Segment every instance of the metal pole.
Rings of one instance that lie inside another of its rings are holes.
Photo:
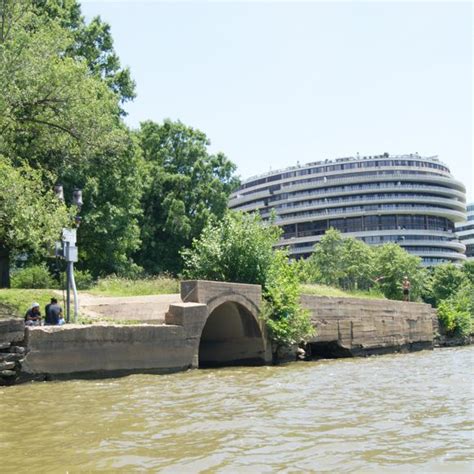
[[[74,323],[77,324],[78,310],[78,297],[77,290],[75,282],[74,273],[74,265],[72,261],[70,264],[70,281],[74,296]]]
[[[66,295],[66,322],[69,323],[70,321],[70,288],[71,284],[70,279],[70,270],[71,262],[67,261],[66,268],[66,290],[67,288]],[[65,246],[69,247],[69,243],[67,241]]]

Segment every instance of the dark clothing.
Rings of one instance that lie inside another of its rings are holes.
[[[62,315],[62,308],[56,303],[51,303],[46,306],[45,311],[46,309],[45,320],[45,324],[50,325],[57,325],[59,324],[59,320]]]
[[[408,295],[409,294],[409,290],[410,289],[407,288],[403,289],[403,293],[404,295]]]
[[[30,326],[36,326],[41,325],[41,315],[39,311],[33,311],[33,308],[30,308],[26,313],[24,318],[25,324],[25,325]]]

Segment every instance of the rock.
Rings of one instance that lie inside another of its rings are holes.
[[[0,365],[0,371],[14,369],[16,364],[14,361],[10,361],[12,362],[1,362]]]
[[[0,342],[0,350],[2,350],[10,348],[11,344],[10,342]]]
[[[25,354],[26,350],[24,347],[20,346],[13,346],[11,347],[10,348],[10,352],[13,353],[21,354]]]
[[[17,376],[16,371],[12,370],[1,370],[0,373],[0,377],[8,377]]]
[[[0,363],[3,362],[18,361],[23,360],[24,356],[23,354],[13,353],[2,353],[4,354],[0,354]]]

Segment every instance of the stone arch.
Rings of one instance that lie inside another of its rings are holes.
[[[210,367],[234,365],[261,365],[268,362],[268,353],[265,329],[258,316],[258,309],[249,298],[235,294],[223,294],[208,301],[208,315],[203,325],[199,341],[198,358],[200,367]]]

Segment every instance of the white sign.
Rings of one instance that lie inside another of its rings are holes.
[[[62,233],[62,240],[65,242],[69,242],[71,246],[76,244],[76,229],[67,228],[63,228]]]

